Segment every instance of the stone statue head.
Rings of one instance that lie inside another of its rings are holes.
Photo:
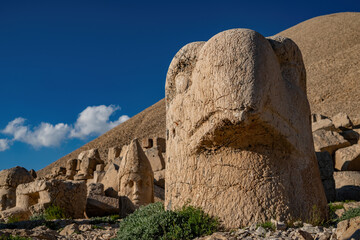
[[[265,38],[260,34],[250,29],[232,29],[217,34],[206,42],[196,42],[188,44],[178,51],[170,64],[165,85],[166,117],[166,185],[165,206],[169,209],[176,209],[187,203],[204,208],[207,213],[218,216],[226,227],[232,228],[258,221],[263,222],[275,217],[282,219],[307,219],[315,205],[319,208],[322,216],[326,216],[326,201],[314,152],[310,119],[310,109],[306,94],[306,73],[300,50],[291,39],[280,37]]]
[[[137,139],[134,139],[128,147],[124,157],[121,162],[119,168],[119,194],[121,201],[122,216],[130,213],[140,206],[148,204],[154,202],[154,188],[153,184],[154,178],[153,172],[149,161],[143,151]]]

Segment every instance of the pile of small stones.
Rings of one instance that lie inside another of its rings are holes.
[[[35,240],[39,239],[54,240],[58,239],[65,240],[106,240],[115,238],[119,227],[119,223],[112,224],[106,223],[92,224],[87,220],[83,220],[80,219],[76,220],[56,220],[52,222],[56,225],[58,230],[53,230],[44,225],[41,225],[33,228],[28,227],[14,226],[17,228],[11,229],[8,228],[0,230],[0,236],[17,236],[30,238]]]
[[[336,228],[330,227],[313,226],[309,224],[304,223],[302,227],[294,228],[286,228],[285,224],[279,224],[276,230],[266,230],[264,227],[254,224],[249,227],[228,232],[217,232],[209,236],[198,238],[195,240],[235,240],[239,239],[250,240],[256,239],[277,240],[311,240],[315,239],[320,240],[336,240]]]

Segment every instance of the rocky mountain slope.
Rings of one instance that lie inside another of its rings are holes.
[[[310,19],[277,34],[288,37],[294,40],[301,49],[307,73],[307,87],[308,95],[312,112],[332,116],[340,112],[346,112],[351,118],[360,113],[360,32],[360,13],[337,13]],[[71,153],[61,158],[43,169],[37,171],[40,177],[50,173],[53,167],[65,166],[67,160],[76,157],[82,151],[94,148],[98,148],[103,159],[106,159],[108,148],[128,144],[134,138],[157,137],[165,137],[165,101],[162,100],[138,114],[129,120],[123,123]]]
[[[307,72],[307,92],[312,112],[322,114],[328,116],[332,116],[340,112],[346,112],[351,118],[360,113],[360,28],[360,13],[347,12],[345,13],[339,13],[316,17],[296,25],[288,29],[277,34],[283,36],[291,38],[300,47]]]

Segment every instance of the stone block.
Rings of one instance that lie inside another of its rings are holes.
[[[335,152],[335,169],[342,171],[360,171],[360,145],[358,144],[354,144],[354,145],[344,148],[340,149]]]
[[[93,194],[88,196],[87,201],[86,210],[86,214],[88,217],[103,216],[118,214],[120,213],[119,202],[119,198],[108,197],[103,195],[95,195]]]
[[[16,191],[17,200],[16,201],[16,207],[6,210],[5,215],[10,216],[13,214],[17,214],[22,211],[27,216],[29,211],[31,214],[44,212],[43,211],[48,207],[52,205],[58,206],[63,209],[66,215],[73,218],[83,218],[86,205],[87,188],[84,182],[53,180],[48,181],[42,180],[36,180],[30,183],[20,184]]]
[[[329,119],[322,119],[316,122],[312,123],[312,131],[314,132],[321,129],[324,130],[329,130],[327,131],[334,130],[335,130],[335,128],[331,120]]]
[[[100,182],[104,185],[104,189],[107,196],[113,197],[117,197],[118,196],[119,188],[119,183],[118,176],[119,166],[113,163],[109,163],[107,166],[107,170],[106,170],[102,179]]]
[[[87,193],[88,197],[90,195],[100,195],[104,196],[105,194],[104,189],[104,185],[101,183],[90,183],[89,185],[88,183],[87,189]]]
[[[320,130],[313,132],[313,136],[315,151],[323,152],[326,151],[330,153],[332,155],[336,150],[350,146],[351,144],[338,133],[337,132],[321,130]]]
[[[117,158],[120,157],[121,149],[121,147],[111,147],[113,148],[109,148],[108,153],[108,162],[112,161]]]
[[[164,160],[162,151],[157,147],[152,147],[154,148],[145,149],[145,151],[144,152],[148,159],[154,172],[159,171],[165,169],[165,160]]]

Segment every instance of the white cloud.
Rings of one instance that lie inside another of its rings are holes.
[[[99,135],[107,131],[125,121],[130,118],[126,115],[120,116],[118,120],[114,121],[109,120],[110,116],[116,111],[120,109],[118,106],[111,105],[109,106],[102,105],[98,106],[90,106],[80,113],[78,118],[75,124],[73,129],[71,130],[70,137],[75,138],[84,138],[90,135]]]
[[[7,139],[0,139],[0,152],[3,151],[4,151],[10,148],[10,145],[11,141]]]
[[[29,125],[25,123],[26,119],[19,117],[8,123],[6,127],[0,132],[12,136],[13,140],[5,139],[0,139],[0,151],[4,151],[8,149],[13,141],[18,141],[26,143],[36,148],[45,147],[58,146],[65,140],[69,138],[79,138],[83,139],[89,136],[99,135],[104,133],[112,128],[129,119],[128,115],[123,115],[114,121],[110,121],[110,116],[115,112],[121,108],[113,105],[107,106],[101,105],[99,106],[90,106],[80,113],[77,120],[73,126],[68,124],[60,123],[55,125],[43,122],[39,125],[33,128]]]
[[[59,145],[62,141],[66,139],[70,131],[70,127],[66,124],[61,123],[54,125],[47,123],[42,123],[36,127],[32,130],[30,127],[25,125],[25,118],[17,118],[10,122],[2,132],[9,135],[13,135],[13,141],[19,141],[24,142],[31,145],[36,148],[44,146],[45,147],[55,146]]]

